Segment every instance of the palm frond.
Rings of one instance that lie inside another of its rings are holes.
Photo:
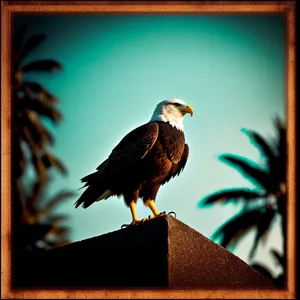
[[[275,128],[279,133],[281,130],[286,128],[286,126],[285,122],[282,121],[278,115],[276,115],[273,119],[273,123]]]
[[[29,138],[29,141],[28,148],[30,151],[30,157],[29,161],[30,161],[37,176],[37,180],[41,182],[41,184],[44,184],[47,180],[47,174],[46,169],[41,159],[40,154],[40,150],[41,150],[37,144],[35,143]],[[28,128],[24,128],[24,132],[28,132]]]
[[[19,118],[16,118],[15,124],[15,128],[18,129],[23,139],[25,135],[25,140],[28,144],[32,143],[33,144],[40,149],[43,149],[48,143],[51,144],[53,143],[53,137],[51,133],[46,128],[43,124],[40,119],[35,112],[28,110],[22,112]]]
[[[70,227],[64,226],[66,227],[59,226],[55,227],[57,226],[52,226],[51,231],[50,229],[49,234],[57,236],[63,235],[67,234],[70,230]]]
[[[40,35],[35,35],[26,40],[26,41],[21,49],[20,55],[19,56],[19,60],[20,60],[24,59],[27,55],[39,45],[46,39],[46,35],[42,34],[38,34]]]
[[[27,144],[30,150],[36,152],[37,154],[40,150],[44,148],[46,144],[46,137],[43,133],[40,127],[34,126],[36,124],[31,124],[30,120],[26,120],[26,122],[28,126],[23,126],[25,127],[18,129],[22,131],[18,131],[16,129],[16,134]]]
[[[57,226],[57,224],[58,224],[65,221],[68,217],[68,215],[56,215],[54,216],[49,216],[47,220],[50,222],[55,226]]]
[[[278,254],[280,253],[276,250],[275,249],[271,249],[270,251],[273,257],[274,258],[275,258],[276,263],[278,266],[282,266],[284,270],[286,263],[284,255]]]
[[[266,190],[269,190],[270,183],[269,181],[268,174],[265,170],[261,169],[259,165],[243,157],[235,155],[227,154],[223,154],[218,158],[222,161],[238,170],[242,175],[251,181],[255,184],[257,184]]]
[[[268,162],[269,166],[267,167],[271,168],[275,161],[275,157],[273,148],[272,147],[267,141],[267,140],[260,135],[260,134],[253,130],[250,130],[242,129],[242,132],[246,134],[250,139],[254,145],[258,148],[263,156]]]
[[[43,182],[36,180],[32,187],[31,193],[27,196],[26,201],[26,208],[29,212],[29,213],[33,215],[37,215],[39,210],[38,203],[42,195],[44,186]]]
[[[32,153],[32,157],[31,161],[34,167],[34,169],[37,175],[39,180],[43,183],[47,180],[47,174],[46,169],[41,159],[37,153]]]
[[[255,263],[251,265],[250,266],[259,272],[267,278],[272,282],[274,282],[274,278],[270,270],[265,266],[259,263]]]
[[[21,68],[23,72],[42,71],[49,72],[57,70],[61,70],[62,68],[61,64],[54,60],[50,60],[43,59],[45,60],[39,60],[29,63]]]
[[[57,102],[57,98],[53,95],[41,85],[39,83],[31,81],[24,81],[22,84],[22,89],[26,91],[27,90],[31,91],[32,95],[33,93],[35,97],[33,98],[37,98],[41,100],[47,100],[45,101],[51,103],[55,103]]]
[[[286,147],[286,125],[277,115],[274,119],[274,124],[277,136],[276,142],[277,140],[277,143],[278,141],[277,146],[284,146],[284,150]]]
[[[27,110],[34,111],[37,115],[42,116],[44,116],[51,120],[52,122],[57,123],[62,119],[62,114],[57,110],[56,110],[54,106],[49,103],[42,101],[38,98],[31,99],[27,95],[20,100]]]
[[[288,162],[287,142],[287,135],[286,128],[282,122],[278,121],[279,122],[277,130],[278,131],[277,135],[278,135],[276,146],[277,146],[277,160],[278,164],[277,168],[278,172],[278,180],[282,182],[286,182],[287,160]]]
[[[35,141],[32,137],[32,131],[31,134],[27,127],[26,129],[25,127],[20,129],[23,131],[19,132],[16,128],[15,130],[15,134],[19,137],[18,138],[22,140],[21,142],[24,142],[28,147],[31,152],[33,148],[37,150],[33,151],[37,153],[45,147],[46,142],[50,144],[53,144],[53,138],[52,134],[49,133],[51,132],[45,131],[43,134],[45,135],[42,140],[39,141],[41,142]]]
[[[53,167],[57,168],[62,174],[66,175],[67,171],[66,167],[64,165],[60,160],[49,153],[47,152],[45,152],[41,157],[42,160],[44,165],[47,169]]]
[[[226,248],[234,247],[241,238],[246,235],[249,231],[257,226],[258,221],[262,214],[261,208],[256,208],[240,213],[236,215],[230,219],[225,223],[213,234],[212,239],[216,239],[221,237],[220,241],[220,245]]]
[[[68,191],[62,191],[64,192],[60,192],[57,194],[51,199],[48,202],[45,206],[43,210],[46,212],[51,212],[54,207],[55,207],[62,202],[68,199],[69,198],[74,197],[74,192]]]
[[[257,219],[256,230],[256,234],[255,239],[249,254],[250,260],[254,255],[260,241],[260,240],[265,239],[269,231],[270,231],[271,225],[274,220],[275,215],[276,211],[274,209],[270,208],[271,209],[266,209],[261,215],[261,217]]]
[[[199,206],[203,207],[204,206],[212,204],[220,203],[221,204],[231,202],[247,201],[251,201],[256,200],[262,197],[263,195],[257,191],[245,188],[234,188],[230,189],[227,189],[221,190],[217,192],[207,196],[200,201],[202,202],[199,202]]]

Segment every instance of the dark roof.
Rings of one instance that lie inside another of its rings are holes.
[[[70,244],[47,252],[39,256],[35,255],[31,258],[27,258],[18,263],[20,272],[15,281],[16,286],[41,286],[45,287],[64,288],[68,287],[79,288],[87,287],[96,288],[106,287],[111,288],[125,287],[168,288],[181,289],[185,288],[204,289],[252,289],[257,288],[270,289],[274,287],[265,277],[227,250],[208,239],[201,234],[173,217],[167,216],[151,220],[139,225],[119,230],[113,232]]]

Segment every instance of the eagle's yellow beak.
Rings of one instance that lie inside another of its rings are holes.
[[[179,108],[183,115],[186,115],[184,114],[189,113],[192,117],[194,112],[191,106],[187,105],[183,105]]]

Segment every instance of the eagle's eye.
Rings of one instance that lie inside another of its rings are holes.
[[[179,107],[182,105],[178,103],[173,103],[174,106],[178,108]]]

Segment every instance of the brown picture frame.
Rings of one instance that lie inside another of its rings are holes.
[[[1,235],[2,245],[2,282],[1,299],[77,299],[86,298],[90,299],[111,298],[115,299],[126,298],[189,299],[195,298],[214,299],[220,298],[241,299],[295,299],[296,279],[295,257],[296,253],[295,248],[296,241],[295,224],[296,213],[295,204],[296,199],[295,192],[296,173],[295,160],[295,136],[296,132],[295,91],[295,1],[270,2],[266,1],[237,2],[223,1],[5,1],[1,3],[2,13],[2,40],[1,59],[2,64],[1,101],[2,105],[1,114],[2,146],[1,158],[2,162],[2,211],[2,231]],[[287,67],[286,82],[287,86],[286,105],[287,110],[288,164],[287,178],[288,186],[288,220],[287,233],[288,237],[287,270],[287,278],[288,282],[286,290],[220,290],[89,290],[12,290],[10,281],[11,265],[11,251],[10,247],[11,235],[11,168],[10,164],[11,152],[11,133],[10,129],[11,123],[10,66],[10,48],[12,15],[17,12],[54,13],[66,12],[71,13],[127,13],[138,14],[145,13],[149,14],[154,13],[169,14],[167,13],[190,14],[226,14],[257,13],[284,13],[287,18]]]

